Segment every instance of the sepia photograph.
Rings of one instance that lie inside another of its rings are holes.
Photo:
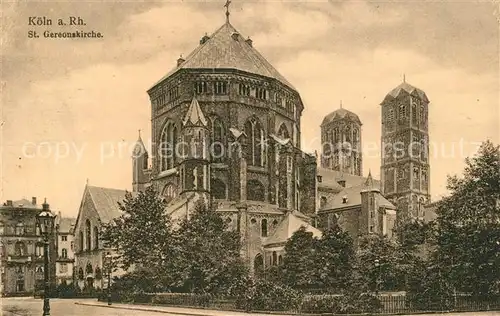
[[[155,315],[218,316],[275,315],[398,315],[431,314],[455,316],[500,316],[500,3],[496,0],[298,0],[143,0],[5,0],[0,3],[0,94],[0,315],[12,316]]]

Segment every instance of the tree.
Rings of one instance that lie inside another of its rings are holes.
[[[371,291],[381,290],[390,291],[394,290],[398,287],[397,273],[396,275],[397,268],[396,245],[394,241],[388,239],[387,237],[376,234],[361,236],[359,244],[357,271]]]
[[[285,255],[283,261],[282,273],[284,283],[293,288],[300,289],[318,287],[317,270],[316,251],[318,240],[314,238],[312,233],[307,231],[303,226],[295,232],[287,242],[285,246]]]
[[[229,292],[232,284],[247,274],[246,269],[240,256],[240,237],[238,231],[231,231],[219,213],[200,202],[196,204],[194,212],[189,219],[184,219],[180,224],[176,239],[176,250],[175,255],[178,259],[175,270],[179,286],[191,292],[224,294]]]
[[[352,238],[338,226],[334,226],[333,228],[325,232],[320,240],[316,244],[316,258],[317,278],[319,282],[319,286],[330,291],[339,292],[347,288],[352,280],[354,266],[356,259]]]
[[[117,263],[119,260],[119,267],[126,270],[132,266],[139,269],[146,268],[149,272],[149,277],[156,279],[156,285],[165,281],[159,279],[166,275],[161,273],[166,261],[174,260],[173,252],[174,238],[172,221],[166,211],[166,205],[151,185],[143,192],[139,192],[135,197],[127,191],[124,201],[118,203],[122,214],[104,226],[102,237],[103,241],[107,247],[114,250],[115,256],[112,262]]]
[[[500,211],[499,207],[500,195],[500,151],[498,146],[487,140],[480,147],[476,156],[465,160],[466,165],[462,177],[454,176],[449,177],[447,187],[451,194],[441,200],[438,206],[436,252],[434,256],[435,263],[443,268],[443,272],[448,280],[458,291],[469,292],[479,296],[485,296],[489,294],[499,294],[498,285],[500,281]]]

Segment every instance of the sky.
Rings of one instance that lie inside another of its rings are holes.
[[[148,1],[138,2],[100,1],[2,2],[1,97],[1,180],[0,201],[46,197],[53,211],[76,218],[86,182],[90,185],[130,190],[132,179],[131,152],[140,128],[147,145],[151,134],[149,98],[146,91],[175,66],[180,55],[187,56],[199,43],[201,37],[214,31],[225,22],[224,1]],[[230,21],[242,35],[251,37],[254,45],[299,91],[305,106],[301,121],[302,148],[309,153],[319,149],[320,123],[325,115],[339,108],[341,100],[344,108],[357,113],[363,123],[364,173],[379,178],[380,158],[380,103],[388,92],[402,82],[404,73],[407,82],[425,91],[430,99],[429,121],[431,150],[431,192],[433,201],[446,194],[446,175],[462,174],[465,157],[473,155],[482,141],[499,142],[499,7],[492,1],[318,1],[249,1],[233,0],[230,9]],[[66,39],[28,38],[28,31],[92,30],[103,33],[103,39]],[[56,26],[58,17],[67,20],[69,16],[82,17],[86,26]],[[50,26],[29,26],[29,17],[50,17],[54,24]]]

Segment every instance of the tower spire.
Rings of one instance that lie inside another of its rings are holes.
[[[341,99],[340,101],[340,109],[342,109],[343,108],[342,101]]]
[[[138,129],[138,138],[141,139],[141,129]]]
[[[230,3],[231,5],[231,0],[226,0],[226,2],[224,6],[226,9],[226,14],[225,12],[226,18],[226,22],[229,23],[229,14],[230,16],[229,7]]]
[[[403,74],[403,83],[406,83],[406,77],[404,73]]]

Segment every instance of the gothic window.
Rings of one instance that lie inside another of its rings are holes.
[[[44,253],[44,245],[42,244],[37,244],[35,247],[35,256],[38,257],[42,257]]]
[[[283,139],[289,139],[290,137],[288,130],[285,124],[286,123],[282,123],[279,128],[278,132],[278,136]]]
[[[428,186],[427,180],[428,182],[427,176],[427,172],[426,170],[422,170],[421,176],[422,178],[422,188],[425,190],[427,190],[427,184]]]
[[[86,267],[85,273],[88,275],[89,274],[93,274],[93,268],[91,264],[89,262]]]
[[[221,180],[220,179],[212,178],[211,183],[211,193],[213,198],[216,199],[226,199],[226,187],[225,183]]]
[[[286,110],[289,112],[293,112],[293,108],[294,106],[292,101],[288,99],[286,101]]]
[[[0,221],[0,235],[3,235],[5,232],[5,225],[4,223]]]
[[[423,217],[425,216],[424,211],[425,201],[423,197],[422,196],[419,200],[418,209],[419,217]]]
[[[351,143],[351,130],[350,126],[346,126],[345,133],[345,141],[349,143]]]
[[[399,107],[399,117],[400,119],[404,119],[406,117],[407,113],[407,108],[405,104],[400,104]]]
[[[340,139],[339,130],[340,129],[336,128],[334,130],[334,141],[336,144],[340,142]]]
[[[416,103],[413,103],[412,108],[412,123],[413,125],[417,125],[417,107]]]
[[[27,245],[22,242],[19,241],[15,243],[15,255],[18,256],[26,256],[27,254]]]
[[[214,116],[212,120],[211,129],[212,140],[212,144],[210,148],[210,152],[212,157],[213,162],[222,162],[225,155],[224,134],[224,126],[222,120],[218,117]]]
[[[145,151],[143,157],[143,164],[142,168],[146,170],[147,168],[148,170],[148,155],[147,151]]]
[[[260,181],[256,180],[249,180],[247,183],[247,198],[248,200],[257,201],[263,201],[265,200],[265,196],[264,187]]]
[[[276,266],[278,263],[277,255],[276,251],[273,251],[272,256],[272,265]]]
[[[195,82],[195,88],[196,94],[203,94],[208,92],[207,82],[201,81],[197,81],[199,82]]]
[[[266,100],[267,98],[267,90],[263,88],[257,88],[256,91],[256,97],[259,99]]]
[[[353,131],[353,141],[355,145],[356,143],[356,146],[359,142],[360,141],[359,136],[359,132],[357,128],[354,128]]]
[[[267,223],[267,219],[262,219],[261,224],[261,236],[263,237],[267,237],[268,232],[266,231],[268,230]]]
[[[91,225],[89,220],[87,218],[86,223],[86,250],[89,251],[91,250]]]
[[[24,225],[23,223],[17,223],[15,227],[15,234],[19,236],[20,236],[25,234],[25,230]]]
[[[94,237],[93,235],[94,241],[94,249],[98,249],[99,247],[99,231],[97,227],[95,225],[94,227]]]
[[[63,248],[61,251],[61,257],[63,258],[67,258],[67,249]]]
[[[169,202],[176,197],[177,197],[177,189],[175,185],[171,183],[170,183],[166,185],[165,184],[162,195],[165,199],[167,203]]]
[[[79,233],[79,251],[83,251],[84,249],[84,234],[81,230]]]
[[[78,273],[78,278],[79,280],[83,280],[84,278],[84,272],[82,268],[79,268]]]
[[[282,266],[281,265],[283,264],[283,260],[282,255],[279,255],[278,258],[278,265]]]
[[[393,124],[392,123],[394,120],[394,110],[391,106],[388,110],[387,115],[387,119],[388,123],[389,123]]]
[[[261,125],[259,121],[255,118],[251,118],[246,122],[244,127],[247,138],[247,144],[246,148],[247,152],[247,162],[249,165],[260,166],[264,166],[264,154],[265,146],[264,133]]]
[[[251,89],[250,86],[240,83],[239,86],[239,95],[246,96],[250,96]]]
[[[420,114],[419,112],[420,122],[421,126],[423,126],[425,121],[425,109],[424,105],[421,105],[420,108]]]
[[[174,166],[176,156],[177,144],[177,129],[172,122],[167,122],[164,127],[161,136],[160,147],[161,167],[161,171],[172,169]]]
[[[420,189],[420,171],[418,167],[414,167],[413,172],[413,176],[414,188],[416,189]]]
[[[178,98],[179,96],[179,87],[177,86],[170,88],[167,92],[168,101],[171,101]]]
[[[278,225],[278,221],[276,220],[275,219],[272,223],[273,227],[274,227]]]
[[[220,81],[218,82],[214,82],[214,89],[213,89],[215,94],[218,95],[224,95],[228,93],[228,87],[227,82]]]

